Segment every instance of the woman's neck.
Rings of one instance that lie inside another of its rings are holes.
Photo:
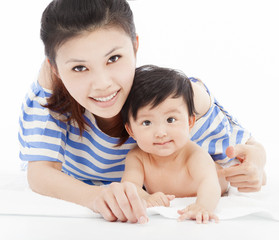
[[[117,115],[117,116],[110,118],[103,118],[94,115],[95,118],[98,126],[102,131],[103,132],[109,136],[114,137],[120,137],[124,127],[123,124],[120,114]]]

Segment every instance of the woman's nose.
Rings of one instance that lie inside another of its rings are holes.
[[[113,82],[110,76],[104,72],[99,72],[101,73],[97,73],[93,74],[91,82],[92,88],[95,90],[105,90],[111,87]]]

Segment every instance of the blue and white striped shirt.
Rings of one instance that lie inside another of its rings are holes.
[[[54,161],[62,163],[62,169],[65,173],[89,184],[98,185],[108,184],[114,181],[120,181],[124,170],[125,158],[127,154],[137,143],[130,137],[121,147],[114,146],[118,143],[118,139],[108,136],[99,129],[97,125],[94,116],[86,110],[84,116],[90,125],[84,132],[81,137],[77,125],[73,122],[65,122],[61,120],[62,116],[42,106],[46,104],[46,99],[51,95],[51,91],[43,88],[36,81],[32,86],[23,104],[19,122],[20,126],[18,136],[20,144],[20,157],[24,164],[30,161]],[[225,163],[231,160],[226,158],[225,151],[228,146],[246,142],[251,135],[239,125],[218,103],[211,94],[211,107],[205,115],[196,121],[195,125],[191,131],[192,140],[204,148],[211,154],[213,159],[221,163]],[[197,81],[195,78],[190,80]]]
[[[124,170],[125,158],[129,150],[136,145],[135,141],[130,137],[125,144],[120,147],[114,147],[118,142],[118,138],[113,138],[103,133],[98,127],[93,116],[90,112],[86,111],[84,115],[90,126],[80,137],[79,131],[76,124],[72,122],[66,123],[60,120],[57,120],[59,116],[47,108],[41,106],[46,104],[46,98],[51,95],[51,91],[44,89],[37,83],[33,83],[31,90],[27,95],[25,101],[22,106],[22,110],[19,122],[20,128],[18,136],[20,143],[20,158],[24,161],[56,161],[62,163],[62,170],[69,175],[90,184],[99,185],[110,183],[113,181],[120,181]]]
[[[210,107],[206,114],[196,121],[195,124],[190,133],[191,139],[193,141],[209,152],[214,161],[218,162],[219,164],[224,165],[233,160],[228,158],[225,153],[228,146],[234,146],[237,144],[244,144],[248,141],[251,136],[250,132],[243,128],[234,117],[229,114],[218,102],[205,85],[200,80],[193,78],[189,78],[193,82],[200,82],[206,89],[210,97],[211,102]]]

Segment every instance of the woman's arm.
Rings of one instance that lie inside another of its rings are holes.
[[[86,184],[61,172],[62,163],[58,163],[43,161],[28,162],[28,181],[32,190],[40,194],[68,201],[87,207],[97,213],[100,213],[106,220],[111,221],[119,220],[125,222],[125,221],[145,223],[148,219],[144,205],[137,193],[136,187],[130,183],[113,183],[106,187],[92,186]]]
[[[194,103],[196,112],[196,120],[197,120],[207,113],[208,109],[209,110],[211,103],[210,97],[206,90],[204,86],[201,82],[197,81],[198,82],[192,82],[191,81],[194,94]]]
[[[234,166],[218,171],[219,176],[225,176],[227,181],[230,182],[230,185],[238,188],[239,191],[244,192],[253,192],[260,191],[261,187],[266,184],[266,175],[264,171],[264,167],[266,162],[266,153],[264,147],[254,139],[250,138],[246,144],[239,144],[234,147],[230,146],[226,151],[227,156],[230,158],[238,158],[241,163],[239,166]],[[210,106],[210,98],[205,88],[201,82],[196,82],[192,84],[194,92],[194,99],[196,111],[198,112],[197,119],[203,116],[208,110]]]

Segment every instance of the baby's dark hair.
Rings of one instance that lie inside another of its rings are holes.
[[[196,112],[194,104],[194,95],[191,83],[187,76],[183,72],[173,69],[160,67],[152,65],[145,65],[136,69],[134,80],[131,90],[125,103],[121,111],[122,121],[123,119],[123,124],[129,123],[129,117],[132,116],[134,120],[136,120],[139,109],[150,104],[151,104],[153,109],[169,97],[176,98],[182,97],[187,107],[189,116],[193,116]],[[119,140],[122,145],[129,137],[128,133],[124,134],[123,132],[123,137]]]

